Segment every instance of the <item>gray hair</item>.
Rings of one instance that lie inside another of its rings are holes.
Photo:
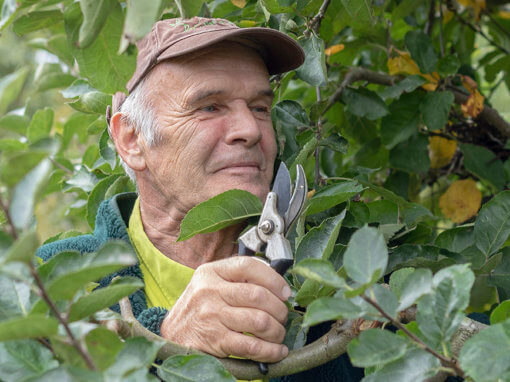
[[[153,146],[159,142],[161,138],[157,118],[152,103],[147,96],[146,87],[146,81],[147,77],[145,77],[125,100],[121,106],[119,111],[122,115],[121,119],[125,123],[137,133],[141,135],[145,142],[149,146]],[[133,170],[119,157],[122,166],[129,177],[136,185],[136,178]]]

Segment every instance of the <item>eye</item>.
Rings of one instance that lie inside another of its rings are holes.
[[[269,107],[265,106],[256,106],[252,108],[253,111],[257,113],[268,114],[269,112]]]
[[[215,105],[206,105],[208,106],[203,107],[200,109],[201,111],[210,112],[214,112],[218,110],[218,107]]]

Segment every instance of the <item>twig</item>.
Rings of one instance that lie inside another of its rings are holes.
[[[317,15],[314,16],[310,22],[309,27],[309,29],[311,29],[317,34],[320,27],[320,24],[325,15],[327,9],[330,3],[330,0],[324,0],[324,1],[319,10],[317,14]]]
[[[398,79],[398,78],[385,73],[381,73],[358,67],[349,70],[336,91],[330,98],[328,103],[324,111],[324,113],[336,102],[340,100],[343,89],[353,83],[362,80],[372,83],[388,86],[392,86]],[[484,104],[484,108],[478,117],[494,127],[505,136],[510,138],[510,123],[504,120],[496,110]],[[447,89],[454,93],[456,104],[462,104],[466,102],[469,96],[465,94],[459,89],[453,86],[447,86]]]
[[[435,21],[435,0],[431,0],[430,3],[429,9],[427,22],[425,28],[425,33],[429,36],[431,36],[432,31]]]
[[[443,13],[442,4],[443,6],[442,0],[439,0],[439,25],[440,31],[439,29],[440,35],[439,34],[440,40],[440,53],[442,58],[444,57],[445,53],[444,46],[443,27]]]
[[[441,354],[437,353],[434,349],[431,348],[418,337],[413,333],[408,330],[403,324],[389,315],[373,300],[363,294],[361,297],[368,303],[378,310],[380,314],[388,320],[395,326],[402,331],[410,338],[415,342],[424,350],[431,354],[437,358],[445,365],[450,368],[454,370],[457,376],[464,377],[464,371],[460,368],[455,360],[446,357]]]
[[[494,24],[502,33],[506,34],[507,37],[510,37],[510,31],[509,31],[493,18],[489,11],[486,9],[481,12],[489,17],[489,18]]]
[[[315,149],[315,186],[317,187],[319,186],[321,181],[320,168],[320,144],[318,144]],[[316,134],[317,142],[321,143],[320,142],[322,137],[322,125],[321,116],[319,116],[317,120],[317,130]],[[317,103],[321,103],[321,98],[320,87],[316,87],[316,95]]]
[[[473,30],[474,32],[478,33],[484,38],[491,44],[499,49],[506,54],[510,54],[510,52],[502,46],[501,45],[497,43],[483,32],[480,27],[477,26],[470,23],[464,19],[457,13],[455,13],[455,17],[459,20],[459,22]]]
[[[41,298],[44,300],[63,327],[70,339],[72,344],[76,349],[85,362],[89,368],[93,370],[97,370],[92,359],[88,353],[78,342],[71,331],[67,322],[62,316],[54,303],[47,293],[43,283],[38,274],[36,269],[33,264],[29,263],[31,275],[34,279],[37,286],[38,286]]]
[[[54,165],[68,174],[71,175],[73,174],[73,172],[64,166],[57,162],[54,158],[50,157],[50,160]]]
[[[10,230],[11,235],[15,241],[19,237],[17,233],[16,228],[11,218],[9,210],[6,204],[5,205],[1,196],[0,197],[0,207],[3,212]]]

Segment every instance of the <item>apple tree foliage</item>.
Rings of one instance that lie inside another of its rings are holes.
[[[311,190],[305,210],[289,236],[297,261],[286,277],[293,289],[285,342],[292,351],[288,359],[269,367],[271,376],[293,373],[327,361],[329,354],[347,352],[353,364],[365,368],[365,381],[420,381],[438,374],[463,376],[476,381],[510,380],[510,190],[510,95],[510,7],[499,0],[47,0],[0,0],[0,53],[0,287],[0,379],[6,381],[78,381],[157,380],[151,366],[161,380],[225,381],[261,377],[255,366],[242,361],[216,359],[202,354],[179,354],[179,348],[137,329],[137,324],[107,308],[144,285],[129,276],[115,280],[107,288],[95,289],[97,279],[136,262],[131,249],[122,243],[110,243],[91,256],[63,252],[43,265],[33,254],[40,244],[92,231],[99,203],[115,194],[135,189],[124,173],[109,138],[104,113],[115,91],[123,91],[135,67],[136,43],[158,19],[195,15],[226,18],[242,27],[261,26],[277,29],[297,40],[306,53],[305,65],[292,72],[270,78],[276,95],[272,115],[280,149],[279,156],[293,173],[297,163],[304,166]],[[247,219],[256,219],[262,204],[244,191],[231,191],[205,202],[208,220],[203,219],[204,205],[198,205],[182,224],[182,239]],[[328,344],[308,345],[309,358],[294,360],[295,351],[305,345],[309,327],[324,322],[334,323]],[[491,326],[483,327],[466,317],[475,312],[490,317]]]

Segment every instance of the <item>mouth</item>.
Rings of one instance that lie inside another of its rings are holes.
[[[221,171],[236,172],[243,173],[249,173],[260,172],[261,168],[258,162],[239,162],[237,163],[230,163],[224,166],[217,171]]]

